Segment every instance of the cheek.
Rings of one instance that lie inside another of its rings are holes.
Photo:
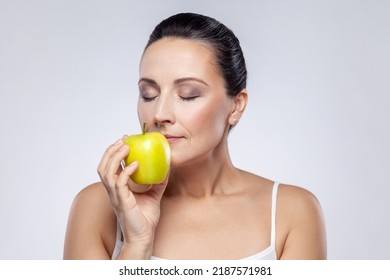
[[[175,121],[176,125],[182,126],[186,130],[193,136],[194,136],[206,130],[208,135],[222,134],[227,124],[227,111],[224,100],[215,99],[213,100],[208,100],[204,102],[195,103],[191,103],[192,101],[186,103],[179,101],[183,103],[176,104],[171,107],[173,117]],[[145,121],[148,125],[152,125],[154,121],[154,107],[150,104],[146,104],[140,100],[137,107],[139,121],[142,125]]]
[[[206,131],[211,137],[211,134],[220,134],[223,132],[226,125],[226,114],[221,105],[220,101],[215,101],[208,104],[204,104],[192,110],[188,110],[185,112],[183,112],[183,116],[186,120],[186,124],[194,134],[198,131]]]
[[[140,124],[145,123],[149,124],[150,125],[153,121],[153,114],[151,108],[145,104],[141,104],[142,101],[139,101],[137,107],[138,118],[140,123]]]

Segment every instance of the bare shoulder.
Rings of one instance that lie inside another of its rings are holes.
[[[278,208],[280,212],[285,210],[289,213],[292,213],[291,210],[294,209],[293,213],[301,211],[304,213],[310,208],[314,208],[320,210],[320,205],[315,195],[306,189],[302,187],[286,184],[279,184],[277,199],[278,201]],[[255,194],[259,194],[262,196],[268,197],[271,193],[275,182],[271,180],[246,171],[241,171],[242,177],[246,187],[245,191],[249,192],[251,195]]]
[[[103,202],[108,199],[108,196],[106,191],[103,186],[101,182],[96,182],[86,187],[79,192],[76,196],[73,204],[89,205],[90,204],[99,203]]]
[[[312,215],[317,215],[322,213],[319,201],[313,193],[302,187],[286,184],[279,184],[277,196],[277,204],[278,212],[283,214],[284,217],[299,219],[305,219],[305,216]],[[268,199],[272,191],[275,182],[269,179],[261,177],[251,173],[246,172],[246,186],[250,186],[246,190],[254,197],[264,197]]]
[[[281,184],[278,193],[277,216],[278,223],[282,231],[281,235],[283,241],[279,243],[284,245],[279,250],[279,254],[280,258],[289,259],[322,259],[326,258],[326,242],[325,223],[320,203],[314,194],[304,188],[291,185]]]
[[[278,209],[290,222],[289,226],[292,228],[300,223],[304,223],[323,222],[322,211],[321,206],[319,201],[313,193],[306,189],[302,187],[284,184],[281,184],[279,188],[278,195]]]
[[[81,190],[76,196],[72,204],[69,216],[65,240],[64,255],[64,259],[99,259],[110,258],[109,254],[110,248],[114,246],[114,242],[116,223],[115,214],[111,206],[108,195],[104,187],[101,183],[94,183]]]
[[[280,184],[278,192],[278,199],[281,203],[278,204],[278,207],[288,209],[290,213],[293,208],[294,210],[293,212],[297,213],[303,211],[304,213],[311,209],[314,210],[320,208],[320,204],[318,200],[314,194],[308,190],[302,187],[284,184]]]
[[[279,184],[277,195],[276,212],[276,249],[278,259],[300,259],[304,260],[315,259],[326,259],[327,255],[325,222],[320,203],[315,195],[307,189],[302,187],[285,184]],[[270,180],[244,171],[244,179],[246,183],[246,190],[254,200],[264,205],[270,205],[270,199],[275,181]]]
[[[98,182],[86,187],[79,192],[76,196],[73,202],[71,211],[73,211],[80,215],[100,217],[105,218],[107,215],[110,216],[114,213],[113,212],[109,199],[109,197],[102,183]]]

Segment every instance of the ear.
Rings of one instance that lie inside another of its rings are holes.
[[[233,107],[231,113],[229,117],[229,124],[233,126],[234,125],[236,125],[242,116],[245,110],[248,100],[248,95],[246,89],[243,89],[239,94],[234,97],[234,102]]]

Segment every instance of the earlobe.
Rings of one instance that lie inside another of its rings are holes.
[[[238,120],[236,116],[232,115],[231,116],[229,119],[229,124],[232,125],[232,126],[237,124]]]

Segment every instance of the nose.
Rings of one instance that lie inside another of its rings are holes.
[[[160,127],[169,124],[173,124],[175,121],[174,111],[173,109],[172,98],[169,97],[169,94],[160,94],[157,101],[155,106],[153,119],[155,127]]]

